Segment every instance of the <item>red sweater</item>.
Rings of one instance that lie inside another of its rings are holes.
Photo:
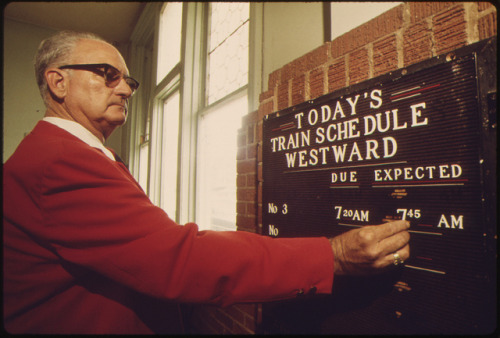
[[[333,256],[329,241],[324,238],[276,239],[245,232],[227,232],[199,231],[195,224],[178,225],[169,218],[163,210],[153,205],[124,166],[107,158],[100,150],[91,147],[66,131],[42,120],[21,143],[16,151],[3,167],[4,181],[3,211],[4,215],[4,326],[9,333],[122,333],[130,334],[175,332],[179,330],[177,312],[172,312],[177,302],[209,303],[225,306],[240,302],[259,302],[290,298],[315,288],[318,293],[330,293],[333,281]]]

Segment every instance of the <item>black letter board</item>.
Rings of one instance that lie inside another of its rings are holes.
[[[363,277],[335,277],[332,296],[263,304],[263,332],[272,333],[415,334],[489,333],[496,328],[496,279],[495,263],[496,219],[494,214],[496,195],[494,172],[496,159],[490,155],[495,145],[489,140],[496,125],[491,110],[496,101],[496,50],[493,43],[481,43],[366,82],[267,116],[263,126],[263,233],[275,237],[335,236],[354,228],[402,218],[411,221],[411,258],[402,266],[377,276]]]

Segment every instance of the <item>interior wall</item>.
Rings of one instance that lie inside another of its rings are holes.
[[[263,30],[262,53],[262,83],[264,87],[262,91],[267,91],[267,80],[270,73],[314,49],[324,44],[323,19],[323,2],[263,2]]]
[[[45,38],[51,35],[53,31],[35,26],[17,22],[9,19],[4,19],[4,50],[3,107],[3,163],[8,159],[26,134],[30,132],[37,122],[44,116],[45,106],[39,92],[35,79],[33,62],[34,56],[40,42]]]
[[[342,35],[385,12],[403,3],[404,2],[354,2],[347,1],[343,2],[330,2],[331,14],[331,39],[333,40]]]

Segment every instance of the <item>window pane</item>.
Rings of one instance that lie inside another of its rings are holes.
[[[215,2],[211,3],[210,12],[210,51],[213,51],[225,39],[232,34],[249,19],[249,5],[244,3],[233,3]]]
[[[147,192],[147,177],[149,169],[149,161],[148,157],[149,153],[149,143],[147,142],[139,146],[139,183],[145,192]]]
[[[161,179],[160,202],[160,207],[164,209],[172,220],[176,220],[177,192],[178,160],[179,120],[179,92],[177,92],[164,101],[163,114],[162,150],[161,161]]]
[[[160,16],[160,23],[158,47],[157,78],[157,84],[161,81],[180,60],[182,17],[182,2],[169,2],[164,9]]]
[[[247,96],[246,95],[224,104],[201,118],[199,132],[198,167],[198,214],[197,223],[201,229],[224,230],[236,230],[236,173],[237,131],[241,126],[241,117],[247,113]]]
[[[249,7],[249,3],[211,3],[211,10],[210,31],[209,44],[208,67],[207,103],[211,104],[248,83],[248,55],[249,23],[248,19]]]

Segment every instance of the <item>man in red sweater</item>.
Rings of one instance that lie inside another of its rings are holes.
[[[405,220],[356,229],[334,238],[291,238],[275,239],[244,232],[199,231],[195,224],[178,225],[161,209],[153,205],[126,168],[103,143],[112,132],[126,121],[128,100],[139,84],[129,76],[124,59],[113,46],[91,34],[62,32],[40,44],[35,65],[37,81],[47,108],[45,116],[25,138],[4,166],[4,272],[3,276],[4,326],[9,333],[104,334],[130,334],[182,332],[176,306],[180,302],[216,304],[223,306],[241,302],[261,302],[292,298],[304,293],[331,293],[334,275],[375,273],[401,262],[409,257],[409,225]]]

